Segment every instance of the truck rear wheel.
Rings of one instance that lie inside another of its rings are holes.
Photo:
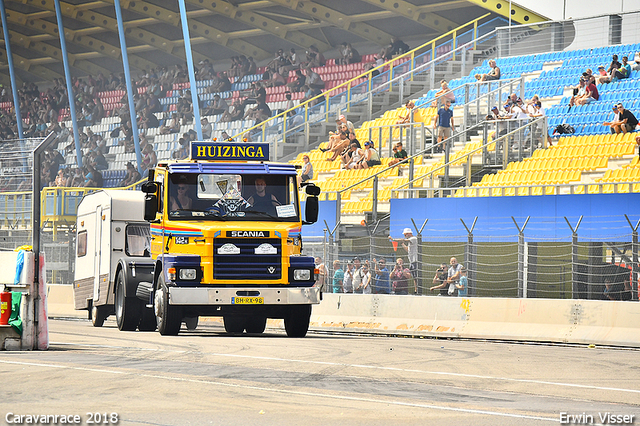
[[[138,298],[125,297],[125,283],[122,271],[118,274],[116,281],[115,308],[116,320],[119,331],[135,331],[140,321],[141,311],[141,302]]]
[[[311,311],[311,305],[295,305],[290,307],[288,312],[284,319],[285,330],[286,330],[288,337],[305,337],[307,333],[309,326]]]
[[[154,311],[158,330],[161,335],[178,335],[182,321],[181,309],[176,306],[171,306],[169,303],[169,292],[167,287],[164,282],[163,272],[158,278],[158,283],[155,291],[154,300]]]
[[[246,319],[245,329],[247,333],[256,334],[260,334],[265,331],[267,318],[266,317],[254,316],[255,317],[250,317]]]
[[[106,307],[102,306],[98,306],[92,305],[91,310],[91,319],[93,327],[102,327],[108,315]]]
[[[243,317],[237,316],[224,316],[224,325],[226,333],[235,334],[242,334],[244,330],[245,326],[245,321]]]

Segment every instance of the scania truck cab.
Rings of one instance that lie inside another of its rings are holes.
[[[150,250],[154,265],[153,282],[140,282],[135,292],[154,312],[159,332],[164,335],[177,335],[183,320],[200,316],[223,316],[225,330],[230,333],[262,333],[265,329],[267,318],[282,319],[288,336],[304,337],[308,330],[312,305],[321,302],[321,291],[315,284],[316,272],[313,258],[302,254],[301,226],[317,221],[319,188],[310,183],[302,188],[306,194],[305,213],[300,212],[299,190],[295,165],[269,163],[268,143],[237,143],[193,142],[191,149],[191,159],[158,165],[141,188],[145,195],[144,217],[150,224],[151,239]]]

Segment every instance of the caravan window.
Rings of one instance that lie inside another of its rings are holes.
[[[86,255],[87,253],[87,235],[88,235],[86,230],[82,231],[80,231],[77,236],[77,257],[82,257]]]
[[[126,247],[125,249],[128,256],[150,257],[150,247],[151,237],[149,224],[129,224],[126,228]]]

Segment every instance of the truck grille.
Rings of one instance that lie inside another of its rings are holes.
[[[281,279],[282,275],[282,256],[281,243],[280,239],[268,239],[262,238],[258,239],[246,238],[216,238],[213,245],[214,251],[213,255],[214,263],[213,271],[214,279],[227,280],[274,280]],[[226,244],[231,244],[240,249],[240,254],[220,254],[218,250]],[[256,249],[263,244],[269,244],[276,249],[277,253],[269,254],[256,254]]]

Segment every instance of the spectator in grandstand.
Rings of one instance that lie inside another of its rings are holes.
[[[413,109],[415,108],[415,104],[412,100],[408,100],[405,104],[405,110],[401,111],[397,119],[396,124],[402,124],[411,123],[413,120]]]
[[[621,80],[627,78],[629,78],[631,74],[631,66],[628,62],[628,57],[623,55],[622,59],[622,63],[620,67],[618,69],[614,70],[612,77],[613,77],[613,81]]]
[[[233,138],[231,138],[231,137],[226,131],[222,131],[220,139],[222,141],[226,141],[233,142]]]
[[[255,120],[255,124],[258,124],[268,119],[272,115],[272,111],[268,105],[262,97],[258,97],[258,102],[255,107],[250,109],[245,113],[244,118],[246,120]]]
[[[337,157],[343,155],[344,151],[349,147],[351,143],[355,143],[359,146],[359,141],[355,138],[355,134],[347,130],[346,125],[343,126],[338,134],[331,135],[329,145],[327,148],[320,148],[320,150],[324,152],[329,151],[333,153],[333,155],[325,160],[329,161],[333,161],[337,159]]]
[[[356,143],[351,143],[349,151],[345,153],[342,157],[342,162],[345,169],[357,169],[361,159],[363,158],[363,150],[357,147]]]
[[[531,100],[526,102],[526,111],[529,117],[536,118],[546,115],[538,95],[534,95]]]
[[[367,169],[377,165],[381,165],[380,155],[374,147],[373,141],[368,141],[364,143],[365,148],[362,157],[359,162],[355,168],[362,169]]]
[[[343,293],[353,293],[353,276],[355,272],[354,260],[349,260],[347,263],[347,268],[344,272],[344,276],[342,285],[342,289]]]
[[[418,260],[418,242],[417,237],[413,235],[411,228],[405,228],[403,231],[404,238],[394,239],[390,236],[388,237],[389,241],[394,242],[392,241],[400,242],[407,253],[409,262],[409,269],[414,279],[415,292],[417,293],[417,282]]]
[[[633,63],[632,66],[632,70],[640,70],[640,51],[637,51],[634,55]]]
[[[300,91],[305,84],[306,78],[302,72],[302,71],[298,69],[296,70],[295,71],[295,76],[293,80],[291,82],[287,83],[287,86],[291,91],[296,92]]]
[[[339,59],[339,65],[345,65],[361,62],[362,58],[358,51],[349,44],[351,43],[343,42],[339,51],[341,56]]]
[[[441,263],[440,267],[437,270],[432,281],[433,284],[435,284],[434,286],[430,287],[430,291],[439,290],[439,295],[444,296],[448,296],[448,285],[446,281],[448,276],[447,267],[445,263]]]
[[[373,261],[374,265],[375,276],[374,276],[372,292],[375,294],[391,294],[390,279],[389,281],[390,276],[389,272],[386,266],[386,261],[382,257],[378,262],[374,257]]]
[[[596,82],[596,78],[593,74],[593,71],[589,68],[588,67],[582,75],[582,78],[584,78],[586,82],[586,86],[588,87],[589,85],[593,83],[594,85]]]
[[[315,98],[322,93],[322,90],[317,88],[316,89],[312,88],[305,84],[302,89],[305,93],[304,97],[300,99],[300,103],[303,103],[307,101]],[[314,106],[323,100],[319,98],[314,100],[309,103],[309,106]]]
[[[637,145],[638,145],[638,155],[640,161],[640,136],[636,136],[635,140]]]
[[[205,116],[201,120],[201,125],[202,135],[203,139],[207,140],[211,139],[213,128],[212,124],[211,124]]]
[[[300,64],[308,67],[317,67],[326,65],[326,60],[324,56],[315,45],[310,45],[308,51],[306,51],[306,62]]]
[[[575,100],[575,105],[584,105],[590,103],[590,102],[599,100],[599,94],[598,90],[596,86],[593,82],[585,81],[586,88],[585,90],[585,94],[581,97]]]
[[[304,71],[306,75],[306,80],[305,84],[313,89],[324,90],[325,83],[317,73],[313,71],[311,67],[306,67]]]
[[[332,282],[332,293],[344,293],[343,285],[345,273],[341,267],[340,261],[336,259],[333,263],[333,268],[334,272]]]
[[[101,173],[96,170],[93,165],[89,163],[83,167],[84,181],[83,187],[90,187],[97,188],[102,187],[103,183],[103,179]]]
[[[364,72],[366,72],[372,70],[371,75],[373,77],[374,77],[381,74],[382,69],[377,67],[379,67],[384,64],[384,60],[381,53],[374,56],[375,59],[374,62],[369,62],[364,64],[363,67]]]
[[[318,269],[318,278],[316,282],[316,286],[320,288],[323,292],[325,289],[325,284],[327,283],[328,275],[328,270],[323,261],[322,262],[322,257],[318,256],[314,258],[315,268]]]
[[[444,105],[444,103],[448,101],[451,103],[455,103],[455,94],[451,90],[448,85],[447,81],[443,79],[440,81],[441,89],[435,95],[435,99],[431,106],[435,108]]]
[[[284,86],[286,83],[286,81],[282,74],[277,70],[272,70],[268,72],[270,73],[270,75],[268,80],[264,81],[263,82],[264,87],[275,87]]]
[[[343,114],[339,115],[336,121],[338,127],[342,126],[341,125],[341,124],[345,124],[350,132],[355,132],[355,127],[352,122],[348,120]]]
[[[141,180],[142,178],[140,174],[137,170],[133,163],[129,162],[126,165],[126,174],[123,180],[119,182],[118,186],[122,187],[132,185],[137,182]]]
[[[152,113],[149,107],[145,107],[141,115],[139,122],[139,127],[145,130],[158,128],[160,124],[157,118],[154,113]]]
[[[576,103],[579,99],[583,98],[586,94],[586,81],[584,78],[580,78],[578,87],[573,89],[573,95],[570,100],[569,104],[569,108],[577,104]]]
[[[205,109],[205,115],[216,115],[223,114],[228,111],[229,107],[226,101],[221,98],[219,94],[215,94],[213,97],[213,102],[209,105],[208,109]]]
[[[380,55],[385,61],[390,61],[394,55],[397,55],[405,53],[409,51],[410,47],[405,43],[401,40],[395,37],[391,37],[389,45],[381,50]]]
[[[290,64],[289,66],[285,67],[285,77],[287,76],[289,71],[299,68],[301,61],[299,56],[296,52],[294,48],[291,48],[289,52],[285,55]]]
[[[613,56],[612,54],[612,61],[610,65],[607,69],[607,72],[610,77],[613,78],[615,74],[615,71],[619,69],[621,66],[620,62],[618,60],[618,55],[614,54]]]
[[[108,163],[102,152],[102,150],[98,147],[95,151],[90,154],[90,158],[92,162],[92,164],[96,170],[101,171],[107,170],[109,167]]]
[[[408,157],[406,150],[404,150],[402,142],[398,142],[392,149],[393,153],[393,159],[389,161],[389,166],[393,166],[399,163]]]
[[[143,171],[143,177],[147,176],[150,169],[152,169],[156,166],[157,162],[157,157],[152,145],[148,144],[144,147],[143,152],[143,158],[141,167]]]
[[[244,105],[240,99],[236,99],[233,103],[230,111],[228,110],[224,112],[219,120],[221,122],[229,122],[238,120],[242,118],[244,114]]]
[[[303,165],[302,169],[301,174],[298,178],[298,187],[302,183],[310,181],[313,177],[314,173],[312,164],[310,161],[309,156],[305,154],[303,157]]]
[[[412,277],[411,273],[409,269],[405,268],[404,263],[402,258],[397,258],[396,263],[393,270],[390,274],[390,279],[392,283],[392,290],[394,294],[399,295],[408,295],[408,281]]]
[[[439,144],[443,140],[451,137],[452,131],[456,131],[455,130],[453,115],[453,111],[450,107],[450,102],[445,102],[444,106],[438,110],[437,114],[434,118],[433,127],[434,127],[434,131],[437,135],[437,141]]]
[[[167,121],[161,126],[160,125],[159,133],[164,135],[165,134],[178,133],[180,129],[181,125],[180,124],[180,120],[178,114],[174,112],[171,116],[171,119]]]
[[[230,91],[231,89],[231,83],[228,76],[225,72],[219,72],[218,75],[218,79],[217,83],[212,84],[210,89],[210,93]]]
[[[625,109],[624,108],[621,102],[614,107],[614,120],[611,122],[606,122],[602,125],[609,126],[612,134],[632,132],[635,131],[638,121],[634,114],[630,111]]]
[[[183,137],[181,137],[178,142],[179,142],[180,147],[172,153],[172,158],[178,160],[187,158],[189,155],[189,142]]]
[[[491,69],[487,74],[478,74],[474,77],[480,81],[491,81],[500,79],[501,73],[500,69],[497,65],[496,61],[494,60],[490,60],[488,65],[492,68]]]

